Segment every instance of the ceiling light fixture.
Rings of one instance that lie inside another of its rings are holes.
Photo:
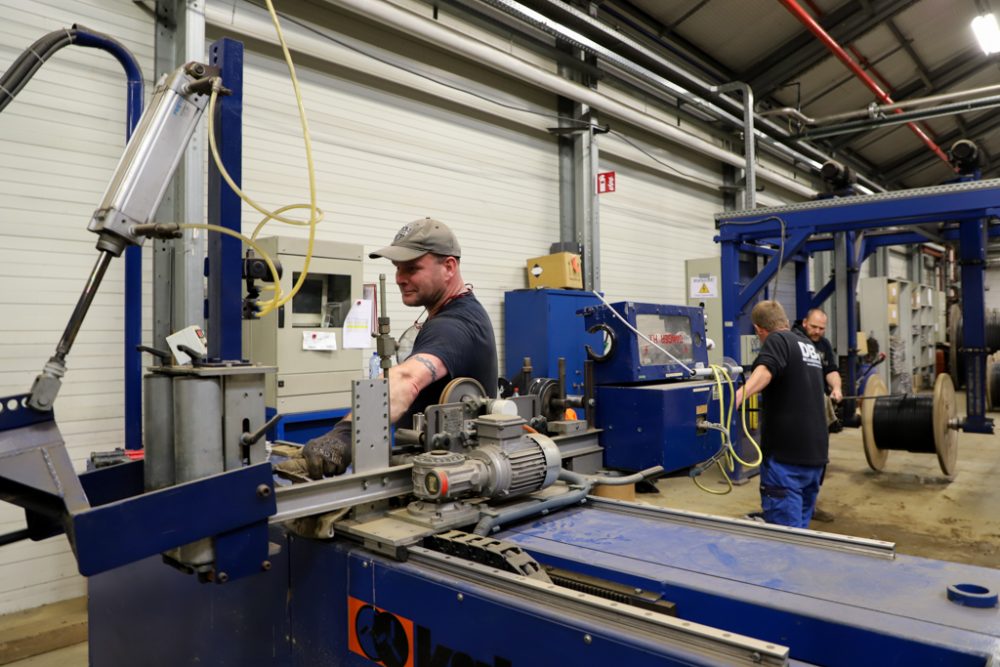
[[[994,15],[990,13],[980,15],[973,19],[971,26],[974,33],[984,53],[988,55],[1000,52],[1000,28]]]

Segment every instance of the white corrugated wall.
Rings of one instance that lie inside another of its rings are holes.
[[[555,109],[554,97],[487,70],[350,17],[329,20],[331,11],[313,4],[288,2],[281,7],[308,19],[323,20],[363,42],[408,60],[412,67],[456,83],[453,89],[286,25],[293,49],[311,39],[296,60],[312,132],[320,205],[328,212],[317,238],[364,244],[368,251],[387,243],[402,224],[428,214],[454,227],[463,245],[463,272],[492,316],[502,354],[503,292],[525,286],[524,259],[546,253],[559,234],[557,142],[546,131],[556,120],[526,112]],[[8,289],[0,298],[5,315],[0,326],[1,394],[24,392],[51,352],[94,260],[94,237],[84,229],[123,146],[123,95],[119,66],[102,54],[76,49],[73,58],[57,57],[0,118],[4,177],[0,181],[0,236]],[[603,140],[602,167],[618,173],[617,193],[601,197],[602,287],[610,297],[657,302],[684,302],[684,259],[715,254],[713,214],[721,208],[719,165],[651,138],[631,135],[670,167],[656,163],[610,136]],[[259,18],[258,9],[229,0],[208,3],[210,40],[226,34],[248,39],[245,75],[244,188],[267,207],[307,201],[306,169],[298,120],[286,72],[265,20],[261,34],[223,23],[247,11]],[[115,264],[70,357],[70,370],[57,410],[60,425],[78,464],[93,449],[109,449],[122,443],[122,270]],[[14,0],[0,0],[0,61],[8,62],[42,33],[78,21],[125,40],[151,74],[153,20],[135,4],[116,0],[49,0],[28,6]],[[83,593],[85,589],[62,537],[39,544],[0,548],[0,613]],[[401,306],[395,288],[390,285],[390,313],[398,336],[419,313]],[[365,282],[376,282],[379,273],[393,274],[386,261],[365,260]],[[0,531],[20,527],[19,510],[0,505]],[[492,42],[554,71],[554,65],[494,37]],[[705,183],[700,186],[670,174],[674,166]],[[246,207],[243,228],[249,232],[260,216]],[[277,226],[271,232],[302,236],[301,228]],[[441,16],[450,26],[461,23],[453,16]]]
[[[723,209],[721,196],[708,186],[702,187],[654,172],[635,162],[605,159],[601,169],[616,172],[616,192],[600,195],[600,233],[601,287],[611,301],[624,299],[654,303],[686,303],[685,260],[716,255],[720,251],[712,239],[715,230],[713,214]],[[667,153],[656,157],[673,161],[686,174],[695,175],[711,183],[711,165],[694,163],[672,157]]]
[[[5,288],[0,295],[0,397],[25,392],[54,350],[97,257],[96,236],[85,229],[125,144],[125,80],[122,68],[108,53],[70,45],[48,61],[0,116],[0,272]],[[113,262],[68,359],[69,368],[56,408],[57,420],[71,457],[80,469],[91,451],[112,449],[123,444],[122,346],[123,342],[123,260]],[[147,78],[152,75],[153,46],[151,17],[135,4],[118,0],[34,0],[0,0],[0,69],[6,69],[23,50],[46,33],[79,23],[123,41],[138,59]],[[85,581],[79,576],[65,536],[37,543],[23,542],[0,548],[0,614],[85,593]],[[23,528],[23,512],[12,505],[0,504],[0,534]]]

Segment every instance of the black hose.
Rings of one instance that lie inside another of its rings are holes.
[[[0,112],[2,112],[32,77],[39,68],[60,49],[73,43],[76,36],[76,28],[53,31],[45,35],[37,40],[19,56],[0,78]]]

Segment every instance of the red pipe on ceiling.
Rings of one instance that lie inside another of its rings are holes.
[[[806,11],[794,0],[778,0],[811,32],[874,93],[877,99],[884,104],[892,104],[893,100]],[[908,126],[929,149],[950,166],[950,162],[946,153],[919,127],[913,122],[907,122]],[[902,113],[902,109],[895,109],[894,113]]]

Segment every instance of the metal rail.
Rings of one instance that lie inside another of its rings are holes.
[[[728,518],[687,511],[640,505],[592,496],[587,499],[592,508],[634,516],[645,517],[674,524],[691,526],[761,539],[783,542],[803,546],[856,554],[890,560],[895,559],[895,543],[858,537],[848,536]]]
[[[674,647],[686,654],[694,654],[720,665],[787,665],[789,657],[788,647],[619,603],[538,580],[440,553],[421,547],[409,547],[409,561],[440,572],[451,580],[465,581],[484,586],[533,605],[543,604],[562,614],[570,624],[575,618],[600,624],[603,630],[609,633],[617,632],[640,637],[659,646]]]

